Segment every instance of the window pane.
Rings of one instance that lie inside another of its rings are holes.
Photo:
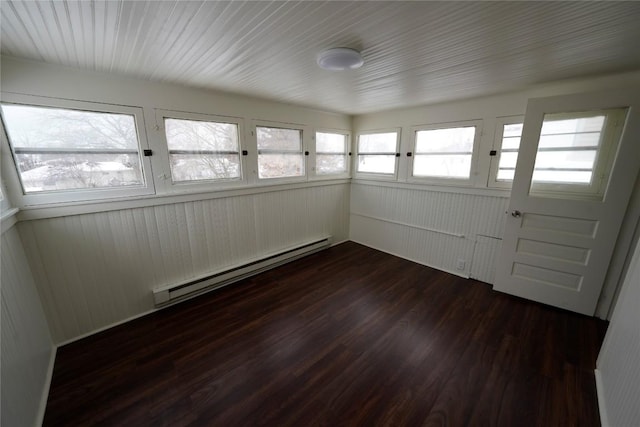
[[[236,124],[214,122],[165,118],[165,128],[168,146],[170,150],[204,150],[227,151],[238,152],[238,128]]]
[[[499,171],[498,169],[497,180],[500,181],[513,181],[515,172],[515,170],[508,170],[500,169]]]
[[[122,114],[82,111],[55,108],[2,104],[2,110],[8,135],[14,149],[18,148],[65,149],[123,149],[138,150],[138,142],[134,116]]]
[[[170,162],[172,181],[177,182],[207,180],[237,179],[241,177],[238,131],[238,125],[231,123],[224,123],[209,121],[164,118],[167,142],[170,154]]]
[[[513,149],[518,150],[519,148],[520,143],[521,139],[519,134],[517,137],[504,137],[502,141],[502,146],[500,147],[504,150],[505,149]]]
[[[388,133],[363,134],[359,136],[358,153],[396,153],[397,136],[397,132],[391,132]]]
[[[600,137],[600,132],[588,132],[590,133],[568,134],[546,135],[541,135],[539,144],[539,148],[561,148],[584,147],[589,147],[598,148]]]
[[[170,158],[172,178],[174,182],[187,181],[209,180],[232,179],[240,178],[240,159],[239,155],[230,154],[226,155],[178,154],[172,154]]]
[[[368,173],[393,174],[395,171],[395,154],[391,155],[358,155],[358,171]]]
[[[5,125],[25,194],[40,192],[134,186],[143,187],[144,183],[135,120],[133,115],[7,104],[3,104],[2,109]]]
[[[593,167],[597,152],[594,150],[590,150],[586,151],[539,151],[537,155],[534,169],[544,169],[548,168],[561,169],[586,169],[591,170]]]
[[[596,115],[591,117],[573,118],[567,119],[559,115],[551,114],[544,117],[531,185],[537,183],[572,184],[584,185],[591,184],[593,173],[601,142],[601,135],[605,121],[605,115]]]
[[[533,180],[537,183],[556,183],[579,184],[588,184],[591,182],[592,172],[586,171],[545,171],[535,170],[533,174]]]
[[[128,186],[138,186],[144,184],[138,155],[96,154],[17,154],[16,158],[23,186],[25,193],[48,191]]]
[[[503,128],[500,154],[496,181],[513,181],[518,155],[518,151],[521,140],[521,135],[523,127],[523,123],[511,123],[503,125]],[[505,152],[501,150],[514,150]]]
[[[316,132],[316,152],[319,153],[325,152],[328,153],[344,153],[346,150],[346,135],[340,134]]]
[[[509,124],[505,124],[503,127],[503,138],[508,138],[515,137],[519,139],[522,133],[523,125],[523,123],[513,123]]]
[[[581,132],[600,132],[603,128],[605,117],[604,115],[599,115],[591,117],[567,119],[553,118],[559,115],[547,115],[544,120],[540,135],[564,134],[567,133],[571,134]]]
[[[290,151],[301,152],[302,150],[302,139],[300,130],[280,128],[257,127],[257,140],[258,150]]]
[[[259,178],[270,178],[287,177],[304,176],[304,159],[302,154],[259,154],[258,158]]]
[[[414,158],[413,176],[433,177],[456,178],[469,178],[470,174],[472,154],[452,155],[426,155],[416,154]]]
[[[426,130],[416,131],[416,153],[445,152],[472,153],[473,149],[473,145],[475,134],[475,127],[466,127]]]
[[[518,153],[516,152],[503,152],[500,157],[499,166],[500,169],[505,168],[515,168],[517,163]]]
[[[341,154],[342,155],[326,154],[316,154],[316,174],[330,174],[341,173],[346,172],[346,156]]]

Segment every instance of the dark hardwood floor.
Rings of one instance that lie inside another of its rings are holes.
[[[345,243],[238,283],[71,344],[58,349],[44,426],[374,426],[598,426],[599,420],[593,371],[607,323],[494,292],[489,285],[440,272],[354,243]]]

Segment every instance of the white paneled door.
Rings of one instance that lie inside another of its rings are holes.
[[[532,99],[528,103],[505,229],[501,255],[498,260],[494,289],[518,296],[588,315],[594,314],[617,237],[638,172],[640,159],[640,93],[632,91],[611,92]]]

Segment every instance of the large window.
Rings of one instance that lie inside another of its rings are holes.
[[[107,190],[118,190],[120,195],[132,194],[126,190],[147,188],[140,148],[139,131],[136,124],[136,115],[141,113],[138,109],[123,107],[114,107],[121,111],[90,111],[79,108],[62,108],[58,106],[43,106],[3,103],[1,107],[3,120],[23,192],[26,196],[51,193],[74,193],[73,199],[110,197]],[[94,192],[95,196],[84,196]],[[64,199],[57,196],[56,201]],[[104,106],[95,105],[98,109]]]
[[[302,142],[302,131],[297,129],[256,126],[258,157],[258,170],[260,179],[284,178],[289,177],[297,177],[305,175],[305,166]]]
[[[471,170],[476,134],[476,126],[461,126],[459,127],[435,128],[418,129],[415,133],[415,147],[413,163],[413,176],[423,178],[470,180]]]
[[[357,172],[369,174],[388,175],[394,175],[396,172],[396,157],[400,155],[397,152],[399,131],[390,131],[388,132],[364,133],[359,135],[358,142],[358,155]]]
[[[241,179],[241,165],[238,124],[213,121],[170,118],[164,117],[164,124],[169,154],[172,181],[176,183],[209,180],[216,181]]]
[[[320,175],[341,174],[347,173],[348,169],[348,163],[347,159],[348,149],[347,145],[348,139],[346,134],[327,132],[316,132],[316,174]]]

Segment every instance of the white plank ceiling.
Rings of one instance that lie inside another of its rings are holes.
[[[6,55],[141,78],[234,92],[338,112],[356,114],[496,93],[521,88],[534,83],[640,69],[640,2],[418,2],[308,1],[304,2],[102,1],[1,1],[1,52]],[[331,72],[319,69],[315,62],[318,52],[331,47],[351,47],[361,50],[366,62],[362,69],[345,72]]]

